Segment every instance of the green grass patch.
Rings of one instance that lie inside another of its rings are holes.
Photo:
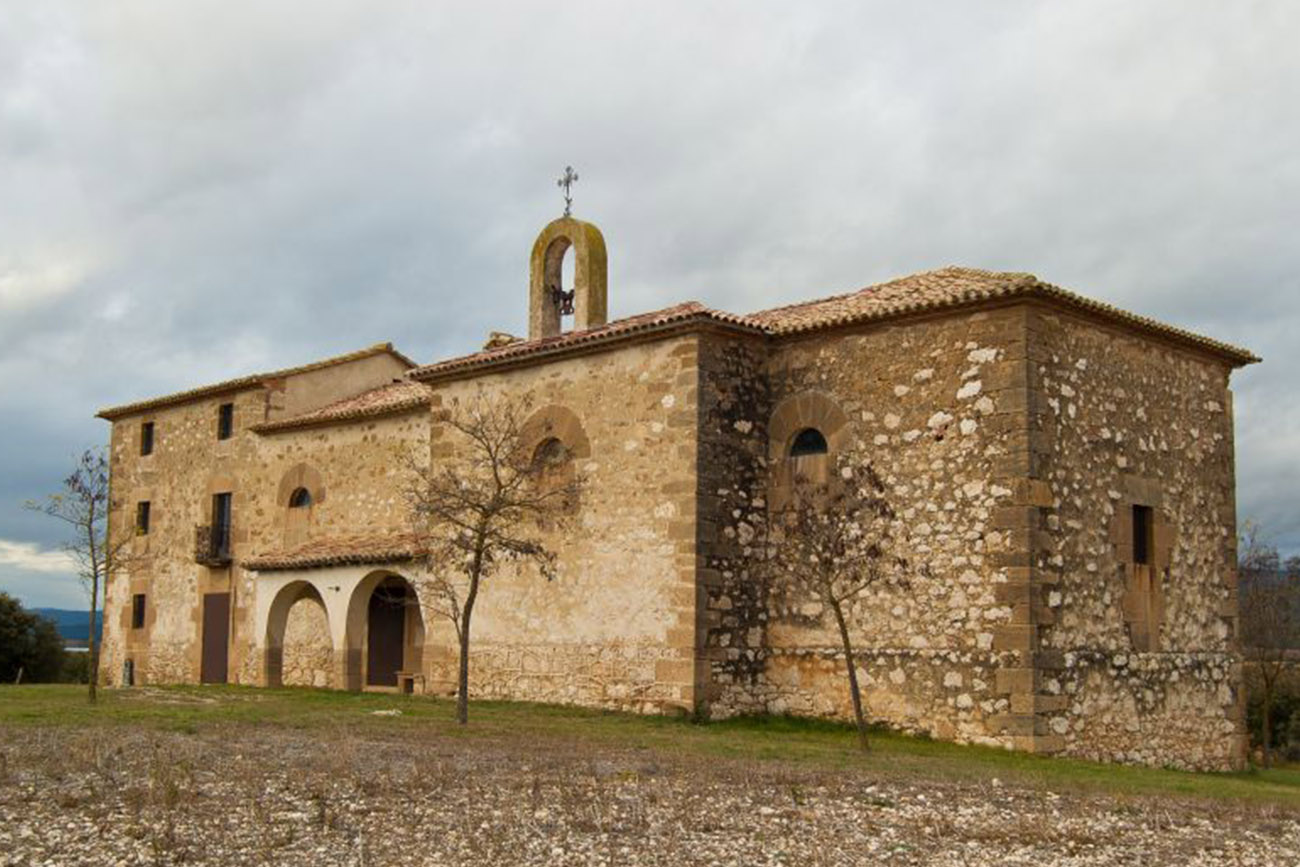
[[[1008,786],[1078,790],[1120,796],[1177,796],[1237,800],[1300,807],[1300,769],[1286,768],[1217,774],[1143,768],[1037,756],[985,747],[959,745],[885,731],[874,731],[869,755],[857,752],[852,727],[834,722],[783,717],[748,717],[706,724],[668,716],[645,716],[551,705],[484,701],[471,704],[469,727],[455,726],[451,700],[389,694],[306,689],[268,689],[228,686],[187,686],[102,690],[97,706],[87,704],[84,687],[57,685],[0,686],[0,727],[66,726],[84,729],[136,726],[193,734],[222,727],[352,730],[365,735],[562,743],[582,752],[648,750],[676,760],[714,759],[785,763],[825,772],[965,783],[988,782],[996,778]],[[402,712],[396,716],[375,715],[393,708]]]

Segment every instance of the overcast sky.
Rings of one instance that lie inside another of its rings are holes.
[[[0,1],[0,587],[31,605],[85,606],[58,548],[62,528],[20,506],[57,488],[75,453],[108,437],[97,408],[388,341],[423,362],[477,349],[489,330],[526,331],[527,255],[536,232],[563,208],[554,180],[568,163],[579,171],[574,214],[600,224],[610,249],[610,315],[618,317],[691,299],[738,312],[852,289],[896,275],[952,264],[1034,272],[1049,282],[1252,349],[1266,361],[1235,375],[1240,517],[1256,519],[1283,550],[1300,552],[1300,409],[1292,379],[1300,360],[1300,2],[801,2],[619,3],[45,2]]]

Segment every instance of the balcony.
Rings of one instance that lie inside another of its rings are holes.
[[[195,563],[214,568],[229,566],[231,562],[230,547],[230,525],[198,525],[195,529]]]

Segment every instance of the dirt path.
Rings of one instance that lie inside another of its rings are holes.
[[[1278,808],[1164,799],[1128,799],[1012,788],[998,783],[934,784],[744,762],[679,760],[658,751],[592,753],[573,744],[289,729],[234,727],[188,735],[125,727],[99,730],[49,729],[0,730],[0,865],[245,864],[306,865],[747,865],[1238,865],[1300,865],[1300,812]]]

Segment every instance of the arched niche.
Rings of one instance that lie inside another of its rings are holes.
[[[546,225],[535,241],[530,258],[529,339],[534,340],[559,335],[562,329],[561,304],[554,292],[562,289],[562,268],[565,255],[571,248],[574,256],[573,330],[584,330],[605,324],[607,320],[607,255],[603,236],[595,225],[569,217],[562,217]]]
[[[308,490],[312,506],[325,502],[326,492],[322,474],[308,463],[299,463],[290,468],[282,475],[277,492],[277,504],[286,508],[290,506],[294,493],[300,489]]]
[[[815,482],[824,481],[837,455],[842,453],[848,444],[851,425],[847,415],[832,398],[820,392],[810,391],[787,397],[776,405],[769,423],[769,462],[772,484],[778,491],[788,487],[798,474]]]
[[[585,459],[591,455],[591,445],[581,421],[573,411],[562,405],[552,404],[540,408],[531,413],[521,427],[520,444],[530,456],[535,454],[539,445],[550,438],[558,440],[574,459]]]
[[[299,463],[285,472],[280,481],[277,492],[277,505],[282,509],[284,532],[283,542],[286,548],[293,548],[307,541],[315,510],[326,498],[326,490],[321,473],[309,464]]]

